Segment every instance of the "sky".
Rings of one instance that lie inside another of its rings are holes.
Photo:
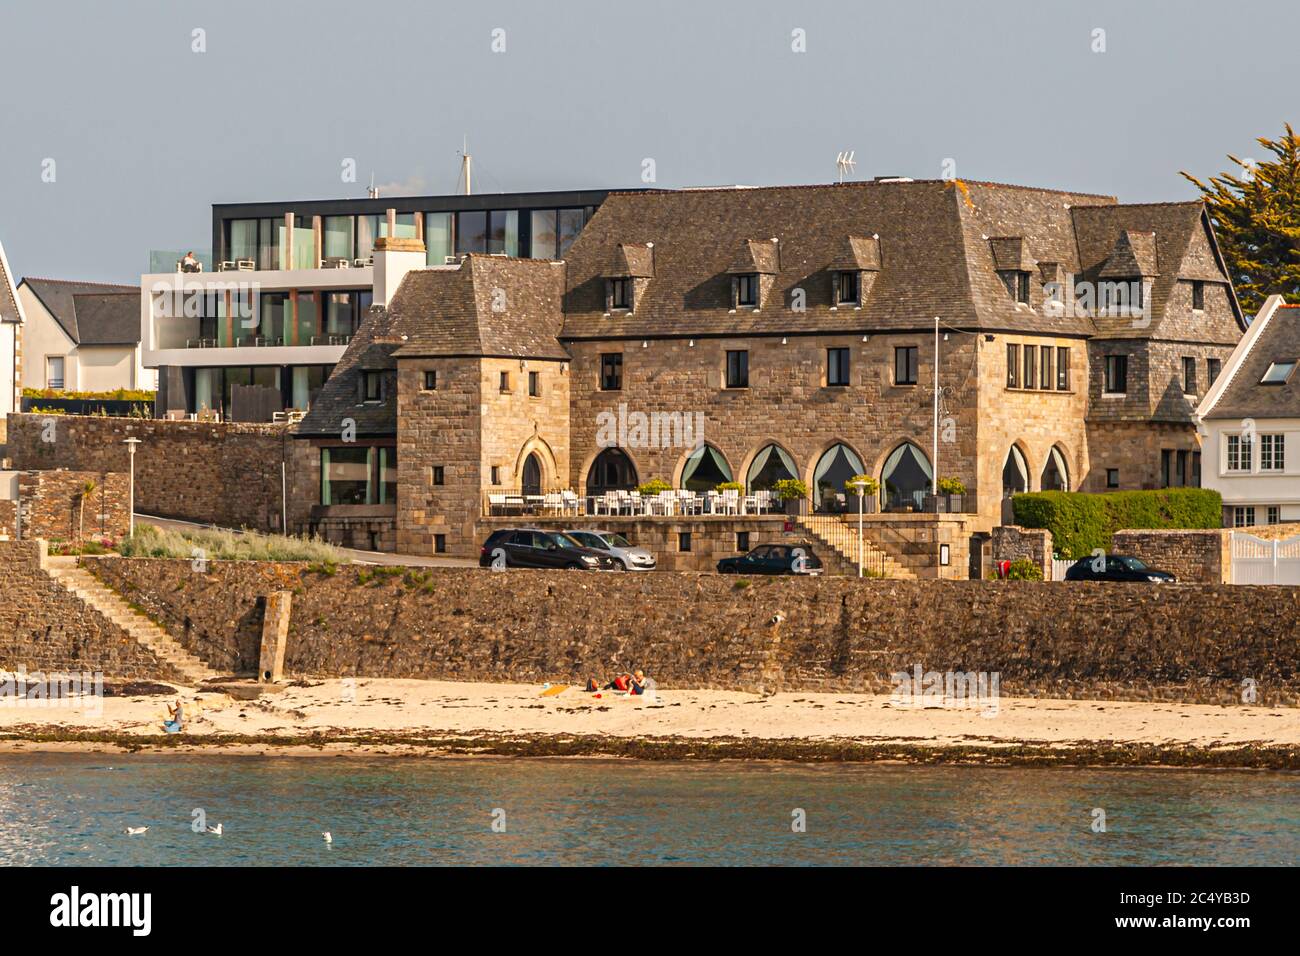
[[[464,136],[474,157],[474,191],[833,182],[837,152],[855,150],[857,180],[884,175],[985,180],[1104,193],[1132,203],[1195,198],[1180,169],[1206,178],[1230,166],[1226,156],[1264,157],[1256,141],[1300,120],[1294,37],[1300,34],[1300,4],[1290,0],[1074,2],[1070,0],[894,0],[888,3],[817,0],[532,0],[525,2],[414,0],[171,0],[1,0],[0,73],[5,134],[0,152],[0,238],[17,275],[138,283],[152,249],[208,248],[214,202],[363,197],[372,174],[383,196],[455,193]],[[356,181],[343,180],[350,160]]]

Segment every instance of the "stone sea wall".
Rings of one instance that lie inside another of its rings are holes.
[[[214,562],[201,574],[184,561],[109,558],[84,560],[102,579],[167,627],[190,650],[218,668],[255,672],[265,596],[276,590],[290,590],[292,603],[285,667],[288,674],[531,682],[583,680],[641,666],[663,686],[816,691],[888,691],[894,672],[997,672],[1002,695],[1241,702],[1243,682],[1252,682],[1258,702],[1300,702],[1300,588],[1212,585],[1160,586],[1022,582],[743,578],[681,573],[638,575],[433,568],[316,567],[284,563]]]

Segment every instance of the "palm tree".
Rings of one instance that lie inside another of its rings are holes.
[[[96,483],[93,479],[85,482],[80,489],[79,506],[78,539],[84,541],[84,508],[86,498],[94,493],[97,487]]]

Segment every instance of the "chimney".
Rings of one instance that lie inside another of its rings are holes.
[[[420,238],[379,237],[374,244],[373,301],[375,305],[388,306],[406,274],[410,271],[424,269],[426,265],[426,246]]]

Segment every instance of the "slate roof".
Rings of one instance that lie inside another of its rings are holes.
[[[17,298],[15,284],[12,278],[2,244],[0,244],[0,321],[18,323],[23,322],[23,317],[21,307]]]
[[[1283,385],[1263,385],[1261,380],[1273,362],[1294,361],[1300,364],[1300,305],[1281,305],[1261,321],[1265,323],[1258,332],[1244,357],[1237,363],[1235,354],[1222,374],[1232,376],[1222,394],[1204,417],[1208,419],[1235,419],[1300,418],[1300,366]]]
[[[358,436],[395,434],[396,430],[396,371],[398,358],[450,356],[508,357],[566,360],[570,357],[559,343],[564,266],[561,262],[469,254],[458,267],[418,270],[407,273],[387,309],[376,307],[368,315],[296,431],[299,437],[339,437],[345,418],[354,419]],[[362,403],[361,378],[366,369],[384,372],[382,403]]]
[[[609,261],[605,275],[610,278],[644,278],[653,277],[654,273],[653,251],[649,244],[640,244],[618,243]]]
[[[1015,266],[1035,273],[1038,263],[1056,264],[1056,270],[1096,281],[1123,234],[1141,268],[1153,261],[1162,264],[1153,294],[1153,323],[1136,334],[1155,336],[1163,308],[1198,229],[1203,233],[1198,249],[1213,249],[1208,220],[1200,202],[1120,206],[1113,197],[976,182],[917,181],[610,194],[569,250],[563,339],[639,338],[649,334],[690,336],[910,330],[930,327],[936,314],[957,327],[1087,336],[1117,331],[1090,317],[1049,316],[1013,301],[996,269]],[[653,243],[655,275],[639,293],[635,313],[604,316],[604,285],[610,254],[620,244]],[[860,310],[833,310],[832,272],[862,258],[879,264],[879,274]],[[770,304],[757,312],[731,313],[730,274],[769,270],[775,279]],[[1193,262],[1198,277],[1228,282],[1215,250]],[[1207,341],[1235,342],[1243,326],[1238,315],[1237,327],[1206,336]],[[796,313],[786,307],[795,288],[805,289],[807,310]],[[1131,321],[1124,320],[1126,335],[1135,335]]]
[[[140,288],[136,286],[35,278],[24,278],[23,283],[27,285],[73,342],[82,345],[134,345],[140,341]]]

